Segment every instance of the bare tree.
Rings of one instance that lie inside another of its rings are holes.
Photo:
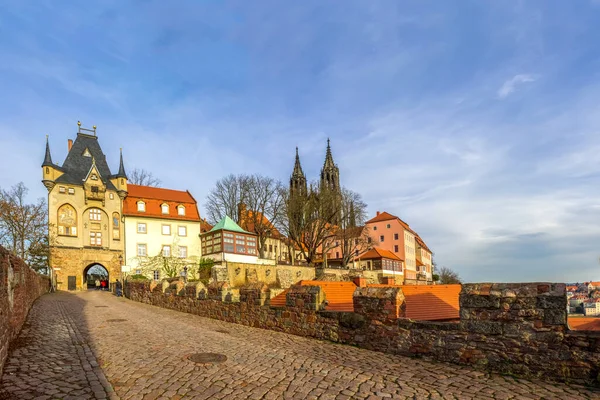
[[[41,198],[31,204],[27,203],[26,198],[28,190],[21,181],[9,190],[0,190],[0,243],[14,254],[22,259],[38,272],[43,271],[47,272],[49,251],[48,238],[48,211],[45,199]]]
[[[205,206],[207,211],[208,218],[211,224],[215,224],[219,221],[226,215],[239,224],[238,205],[247,201],[246,197],[248,193],[248,183],[249,177],[246,175],[235,175],[231,174],[219,180],[218,180],[214,188],[209,192]]]
[[[154,177],[152,173],[144,169],[134,168],[128,175],[128,182],[137,185],[156,187],[160,186],[161,182],[158,178]]]
[[[313,263],[319,254],[325,254],[334,247],[335,225],[331,222],[336,220],[340,213],[340,205],[338,193],[324,188],[323,190],[313,183],[307,193],[294,193],[286,192],[285,211],[286,211],[285,230],[291,242],[302,254],[309,264]]]
[[[461,280],[458,274],[454,271],[447,267],[441,267],[438,272],[439,278],[439,283],[442,284],[460,284]]]
[[[335,239],[339,244],[342,261],[342,267],[346,267],[358,253],[363,251],[370,245],[369,238],[369,228],[364,225],[367,215],[366,205],[359,194],[348,189],[342,188],[341,192],[340,215],[340,223],[335,230]]]
[[[135,257],[138,266],[134,269],[140,270],[142,275],[152,275],[154,271],[160,271],[162,276],[173,278],[179,276],[187,265],[187,275],[188,279],[196,279],[198,272],[198,257],[192,256],[187,258],[179,257],[180,251],[179,240],[176,236],[170,246],[170,250],[169,254],[165,255],[162,250],[154,256],[141,256]]]
[[[284,200],[281,183],[271,178],[259,175],[247,176],[245,188],[246,192],[244,196],[245,202],[239,205],[238,219],[242,228],[257,234],[258,247],[260,258],[264,258],[264,246],[268,237],[276,237],[278,231],[276,228],[282,215],[281,210],[283,208]]]

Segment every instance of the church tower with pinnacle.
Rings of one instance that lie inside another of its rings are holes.
[[[302,169],[301,165],[298,151],[298,147],[296,147],[296,155],[294,168],[292,174],[290,178],[290,193],[301,195],[307,195],[307,182],[306,177]]]
[[[323,167],[321,170],[320,183],[322,189],[327,189],[335,191],[340,191],[339,171],[339,167],[334,163],[330,145],[330,141],[328,138],[327,143],[326,155]]]

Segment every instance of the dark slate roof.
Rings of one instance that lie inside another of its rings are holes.
[[[78,133],[77,137],[62,166],[65,173],[55,180],[58,183],[66,183],[78,185],[82,185],[92,165],[92,158],[93,157],[102,179],[108,190],[117,190],[109,180],[112,175],[96,136]],[[92,156],[88,157],[83,155],[87,147]]]
[[[43,161],[42,167],[47,166],[54,166],[53,162],[52,161],[49,145],[48,138],[47,138],[45,154],[44,163]]]
[[[123,160],[122,150],[121,148],[120,155],[120,163],[118,173],[114,176],[118,178],[123,178],[127,179],[127,174],[126,176]]]

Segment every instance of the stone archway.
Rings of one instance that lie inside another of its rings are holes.
[[[89,265],[84,269],[83,274],[83,285],[82,285],[84,289],[96,289],[95,281],[98,280],[100,281],[105,280],[106,282],[106,287],[108,287],[109,278],[109,273],[107,268],[101,264],[97,263],[94,263]]]

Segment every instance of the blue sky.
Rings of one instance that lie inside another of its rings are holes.
[[[438,264],[454,268],[466,281],[600,280],[600,1],[350,1],[177,1],[27,2],[7,0],[0,11],[0,187],[5,188],[23,180],[36,198],[47,193],[40,181],[45,137],[49,133],[53,159],[61,164],[66,155],[67,139],[75,136],[77,119],[86,126],[97,125],[100,142],[113,169],[117,168],[119,146],[124,148],[126,168],[147,168],[161,179],[165,187],[190,190],[201,204],[216,180],[229,173],[259,172],[287,181],[292,169],[296,144],[309,179],[315,179],[323,162],[327,137],[331,138],[334,157],[339,166],[342,184],[362,194],[373,216],[378,209],[398,215],[413,227],[434,251]]]

